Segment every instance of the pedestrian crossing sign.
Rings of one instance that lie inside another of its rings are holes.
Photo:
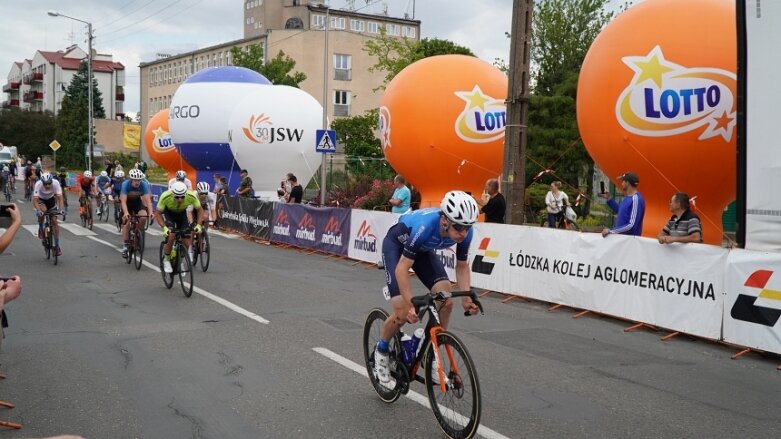
[[[336,153],[336,134],[335,130],[316,130],[316,152],[329,153]]]

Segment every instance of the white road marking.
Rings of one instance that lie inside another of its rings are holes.
[[[219,236],[228,239],[238,239],[238,235],[228,234],[211,228],[207,230],[209,234]]]
[[[156,229],[150,227],[150,228],[147,229],[145,233],[154,236],[162,236],[162,232],[160,230]]]
[[[368,378],[368,374],[364,365],[360,365],[352,361],[325,348],[319,347],[311,348],[316,352],[353,371],[363,376]],[[509,438],[483,425],[479,425],[477,434],[488,439],[509,439]],[[410,390],[405,396],[413,401],[430,409],[428,398],[420,393]],[[457,413],[453,413],[451,419],[465,423],[466,417]]]
[[[34,225],[22,225],[23,228],[27,230],[36,237],[38,236],[38,225],[36,224]]]
[[[116,225],[112,224],[97,224],[97,223],[92,226],[94,226],[107,231],[116,235],[117,235],[121,234],[117,230]]]
[[[260,323],[265,324],[270,324],[268,320],[237,305],[211,293],[197,286],[193,286],[193,291],[231,310]],[[121,248],[119,248],[115,245],[93,236],[88,236],[86,237],[121,252]],[[160,271],[159,267],[145,260],[142,260],[143,265],[159,273]],[[157,255],[160,254],[156,252],[153,254]]]
[[[60,223],[60,227],[78,236],[95,236],[98,234],[87,228],[83,227],[79,224],[79,225],[71,223]],[[36,234],[37,236],[37,229]]]

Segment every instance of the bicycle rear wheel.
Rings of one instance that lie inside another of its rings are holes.
[[[430,404],[438,423],[448,437],[456,439],[466,439],[474,437],[478,429],[481,413],[481,398],[479,382],[474,364],[465,346],[456,336],[446,331],[437,334],[439,359],[444,379],[446,389],[443,393],[440,384],[441,377],[438,370],[431,370],[435,357],[433,351],[434,346],[432,342],[425,357],[425,381]]]
[[[171,289],[173,284],[173,273],[166,273],[163,266],[164,250],[165,242],[161,242],[160,246],[159,255],[159,268],[165,285],[167,289]],[[171,261],[172,265],[175,261]]]
[[[391,375],[391,382],[387,385],[381,384],[374,374],[374,355],[377,344],[381,337],[381,330],[383,325],[389,315],[384,309],[378,308],[374,308],[368,315],[364,326],[363,345],[366,367],[369,378],[375,390],[382,401],[389,404],[398,400],[402,393],[402,386],[410,384],[399,381],[399,376],[395,371],[398,365],[398,350],[401,345],[397,335],[390,341],[389,356]]]
[[[131,247],[133,252],[132,256],[136,270],[140,270],[143,263],[143,256],[145,244],[145,235],[143,231],[139,230],[135,235],[133,241],[131,241]]]
[[[104,220],[102,221],[106,223],[109,217],[108,207],[108,203],[106,202],[102,202],[101,205],[101,212],[100,219]]]
[[[193,278],[193,268],[189,256],[189,252],[185,250],[184,246],[180,246],[177,252],[177,258],[178,274],[181,287],[185,297],[189,298],[192,294],[194,285]]]
[[[201,248],[196,249],[196,254],[200,253],[200,265],[203,272],[206,272],[208,269],[210,261],[210,243],[208,233],[204,229],[201,244],[200,242]]]

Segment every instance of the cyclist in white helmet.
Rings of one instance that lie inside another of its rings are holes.
[[[128,173],[129,179],[123,181],[120,191],[120,200],[122,211],[123,224],[122,229],[122,234],[124,242],[122,253],[123,257],[127,257],[129,242],[129,224],[130,215],[138,215],[140,227],[144,229],[147,218],[150,214],[151,210],[151,191],[147,182],[144,173],[137,169],[131,169]]]
[[[163,266],[165,273],[173,273],[173,268],[170,263],[171,259],[170,254],[175,238],[170,232],[169,226],[181,230],[186,229],[190,223],[187,217],[187,212],[188,208],[192,209],[197,215],[194,228],[195,233],[200,233],[202,229],[201,223],[203,214],[200,202],[197,196],[192,191],[188,191],[185,183],[178,181],[172,184],[170,189],[164,192],[160,195],[155,214],[155,218],[162,229],[165,242],[164,251]],[[188,236],[182,240],[184,246],[189,249],[191,245],[191,238]]]
[[[183,182],[186,186],[187,190],[192,191],[193,189],[192,182],[187,176],[186,172],[183,170],[178,170],[175,174],[174,178],[171,178],[168,183],[168,189],[171,189],[173,183],[177,181]]]
[[[204,212],[203,222],[212,221],[216,219],[215,213],[217,196],[212,191],[211,193],[209,183],[205,181],[201,181],[196,186],[196,190]]]
[[[458,289],[465,291],[471,289],[471,278],[468,263],[468,252],[473,234],[472,228],[480,214],[477,204],[471,196],[461,191],[449,191],[444,197],[439,208],[422,209],[403,214],[395,225],[390,228],[383,242],[382,255],[386,274],[387,290],[391,298],[393,313],[384,323],[375,355],[375,373],[379,382],[386,383],[390,381],[388,358],[389,341],[406,322],[415,323],[418,319],[411,301],[413,294],[408,270],[413,269],[419,279],[432,292],[451,291],[451,284],[442,262],[436,251],[456,245],[456,280]],[[448,299],[439,311],[442,324],[447,327],[453,307],[452,299]],[[465,312],[474,315],[480,310],[469,297],[462,297],[462,305]]]
[[[63,194],[59,181],[52,176],[49,172],[44,172],[34,186],[33,195],[33,206],[38,217],[38,235],[39,239],[44,239],[43,222],[43,213],[51,211],[53,212],[59,210],[61,213],[64,209]],[[57,256],[61,256],[61,250],[59,244],[59,229],[56,215],[51,218],[53,232],[55,252]]]

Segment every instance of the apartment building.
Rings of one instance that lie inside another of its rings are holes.
[[[384,73],[367,71],[377,61],[363,50],[365,42],[380,35],[381,28],[390,36],[420,39],[420,21],[365,13],[355,10],[329,9],[322,4],[305,0],[244,0],[244,39],[234,41],[140,64],[141,94],[141,122],[144,130],[146,122],[159,111],[168,107],[178,86],[193,73],[205,67],[232,65],[230,49],[255,44],[262,45],[266,59],[273,58],[281,50],[296,61],[295,70],[305,73],[307,78],[299,87],[313,96],[322,104],[324,92],[324,72],[327,78],[327,114],[329,118],[359,115],[378,106],[383,92],[373,90],[383,83]],[[326,15],[329,15],[328,38],[328,54],[324,56]]]
[[[75,44],[64,50],[55,52],[37,50],[32,58],[19,62],[14,62],[7,76],[7,82],[3,86],[3,92],[7,94],[7,99],[2,104],[2,108],[9,108],[13,107],[31,111],[52,111],[55,115],[59,113],[65,92],[73,77],[78,71],[80,65],[87,57],[87,53]],[[124,101],[125,67],[120,63],[114,62],[111,55],[94,53],[92,64],[93,75],[97,82],[97,88],[101,93],[103,106],[107,119],[120,119],[124,117],[123,105]]]

